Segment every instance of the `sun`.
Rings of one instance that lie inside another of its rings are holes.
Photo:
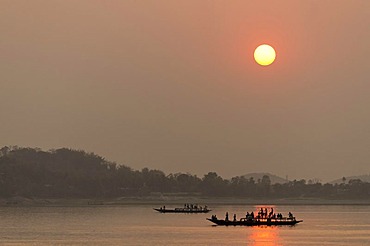
[[[273,63],[276,57],[276,53],[274,49],[270,45],[266,44],[262,44],[255,49],[254,54],[254,58],[257,63],[262,66],[267,66]]]

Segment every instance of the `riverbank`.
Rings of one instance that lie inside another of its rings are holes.
[[[16,197],[0,199],[0,206],[114,206],[138,204],[164,205],[177,205],[186,203],[214,205],[292,205],[365,205],[370,206],[370,199],[358,200],[331,199],[315,198],[294,198],[272,199],[252,199],[227,197],[218,198],[187,196],[188,197],[174,196],[166,196],[128,197],[124,197],[108,199],[56,199],[34,198],[27,198],[18,196]]]

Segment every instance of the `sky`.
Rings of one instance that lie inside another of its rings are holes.
[[[162,170],[166,173],[188,172],[201,177],[211,170],[226,178],[253,172],[268,172],[291,179],[318,179],[327,181],[345,176],[370,174],[370,0],[301,0],[262,1],[190,0],[99,1],[95,0],[0,0],[0,146],[38,147],[45,150],[65,147],[93,152],[109,160],[138,169],[146,167]],[[254,48],[266,42],[275,48],[278,57],[272,65],[265,67],[256,64],[253,58]]]

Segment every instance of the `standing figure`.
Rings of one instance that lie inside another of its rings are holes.
[[[271,210],[268,216],[270,219],[272,217],[273,213],[273,208],[271,208]]]

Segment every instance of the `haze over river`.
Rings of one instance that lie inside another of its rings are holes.
[[[238,219],[244,215],[246,211],[256,211],[261,206],[243,205],[208,205],[213,211],[208,214],[161,214],[151,209],[156,205],[126,205],[104,206],[56,207],[0,207],[0,245],[7,245],[252,245],[256,246],[281,245],[370,245],[370,205],[282,205],[274,206],[274,210],[286,215],[290,210],[298,220],[303,218],[304,222],[292,227],[287,226],[273,227],[233,227],[213,226],[205,218],[215,214],[221,219],[227,210],[231,218],[235,212]]]

